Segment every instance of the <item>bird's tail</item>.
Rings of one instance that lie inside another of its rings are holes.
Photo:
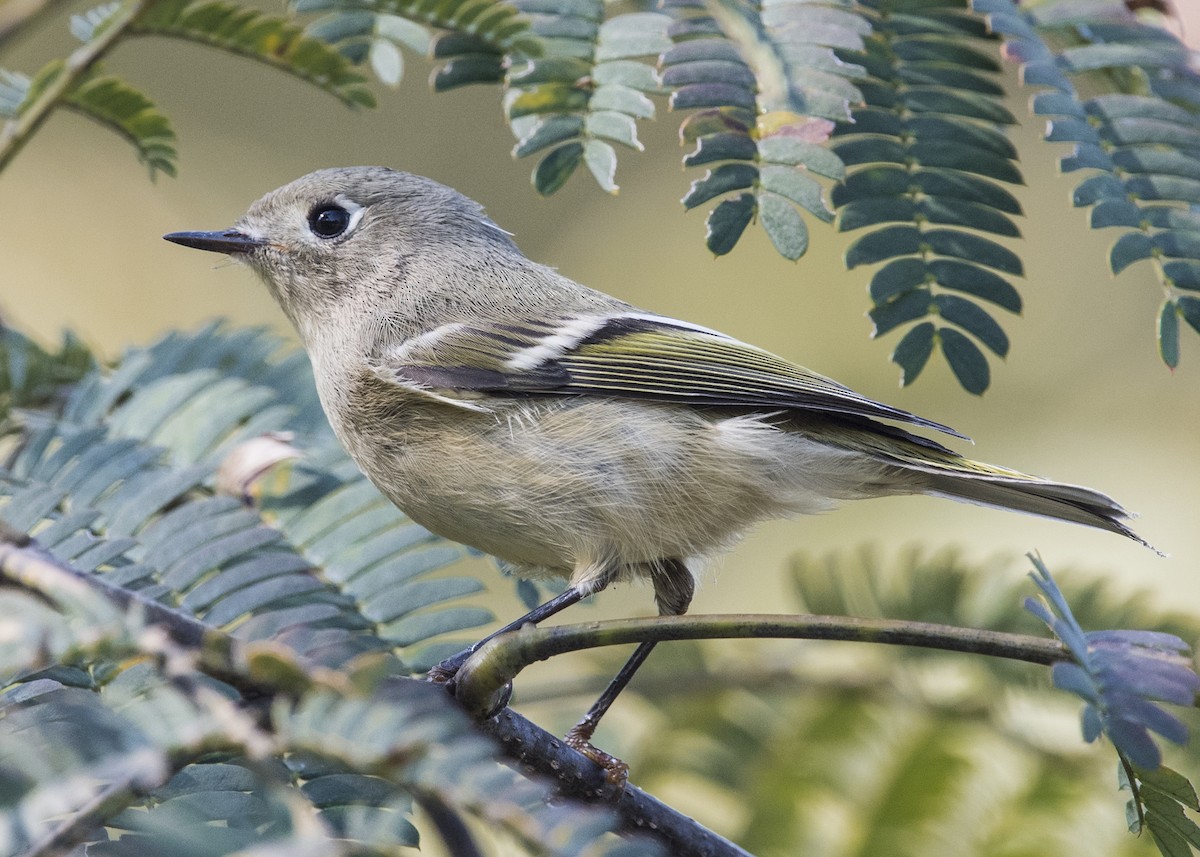
[[[895,474],[894,490],[900,492],[923,493],[996,508],[1012,510],[1091,526],[1124,536],[1158,553],[1164,555],[1133,531],[1126,522],[1134,516],[1106,494],[1086,487],[1052,481],[1003,467],[972,460],[926,438],[916,436],[894,426],[872,423],[852,428],[840,425],[837,437],[838,445],[887,463],[902,472]]]
[[[1126,522],[1133,516],[1115,501],[1101,492],[1085,487],[1055,482],[964,459],[954,462],[913,467],[910,462],[907,467],[924,471],[927,477],[926,493],[987,506],[1012,510],[1084,524],[1122,535],[1162,554],[1132,530]]]

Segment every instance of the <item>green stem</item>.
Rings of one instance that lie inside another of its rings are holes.
[[[456,697],[471,714],[484,717],[493,707],[493,697],[527,665],[563,653],[607,645],[673,640],[735,638],[783,638],[848,641],[903,645],[993,656],[1043,665],[1070,659],[1068,653],[1059,641],[1031,636],[910,621],[810,615],[739,614],[690,616],[652,617],[540,628],[529,626],[493,639],[479,648],[457,673]]]
[[[67,59],[61,72],[38,96],[35,101],[25,106],[17,117],[8,121],[0,131],[0,173],[4,170],[29,139],[43,124],[56,106],[62,102],[74,87],[117,42],[135,21],[155,0],[126,0],[125,4],[111,18],[100,34],[73,52]]]

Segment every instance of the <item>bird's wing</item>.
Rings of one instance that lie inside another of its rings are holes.
[[[489,323],[454,322],[378,353],[375,373],[398,383],[454,399],[461,395],[465,405],[480,393],[505,396],[585,394],[684,403],[698,406],[813,411],[836,415],[894,420],[966,438],[947,426],[871,400],[838,383],[756,347],[704,327],[651,314],[630,312]]]

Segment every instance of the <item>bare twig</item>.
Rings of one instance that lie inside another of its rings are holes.
[[[716,614],[640,618],[540,628],[530,626],[492,639],[479,648],[461,668],[456,678],[456,696],[470,714],[485,716],[490,710],[496,694],[526,666],[561,653],[599,646],[670,640],[736,638],[783,638],[850,641],[912,646],[993,656],[1045,665],[1071,658],[1061,643],[1054,639],[910,621],[814,615]]]

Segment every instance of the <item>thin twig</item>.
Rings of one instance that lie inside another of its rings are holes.
[[[8,121],[0,131],[0,172],[5,168],[46,120],[57,105],[69,94],[71,90],[117,42],[142,13],[154,0],[126,0],[125,4],[108,20],[103,30],[94,38],[74,51],[66,60],[61,71],[33,102],[25,106],[17,117]]]
[[[492,639],[479,648],[461,668],[456,678],[456,696],[470,714],[485,716],[491,708],[494,696],[526,666],[559,654],[598,646],[671,640],[737,638],[781,638],[846,641],[893,644],[986,655],[1046,665],[1071,658],[1060,641],[1038,637],[903,620],[869,619],[838,616],[749,614],[714,614],[628,619],[540,628],[530,626]]]

